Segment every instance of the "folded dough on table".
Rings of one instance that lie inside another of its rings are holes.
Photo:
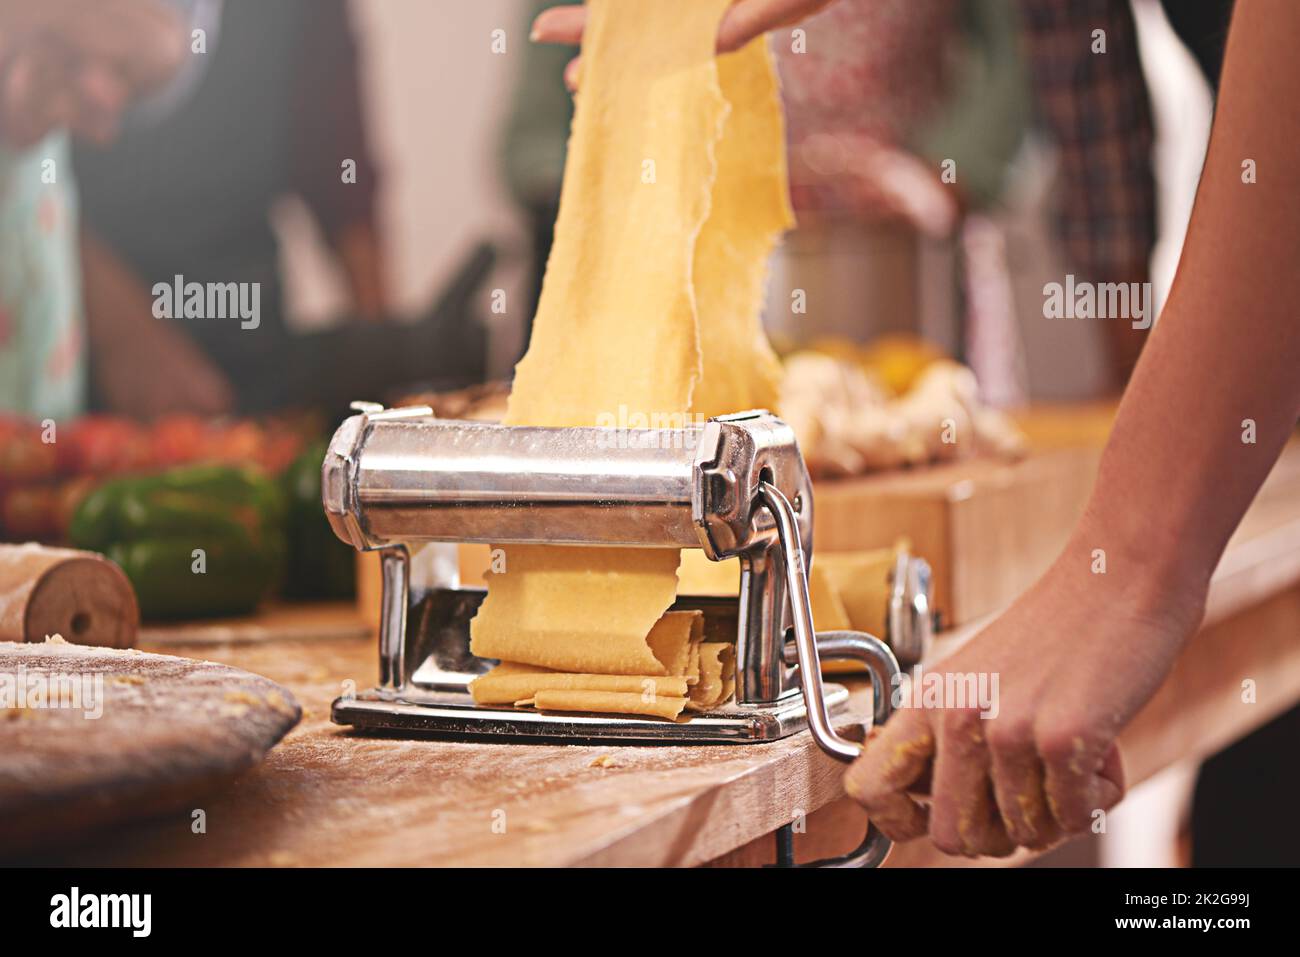
[[[505,422],[545,426],[603,425],[643,413],[655,421],[681,421],[776,404],[781,370],[759,322],[766,262],[778,235],[793,223],[787,192],[783,121],[774,66],[763,38],[723,58],[713,54],[718,24],[730,0],[589,0],[582,54],[582,70],[555,233],[528,352],[518,365]],[[677,594],[678,550],[530,546],[504,548],[504,570],[489,576],[489,593],[471,627],[472,653],[504,662],[471,686],[477,701],[527,703],[542,709],[648,714],[671,718],[724,703],[734,692],[734,647],[702,640],[693,624],[686,639],[676,613],[665,614]]]
[[[815,553],[808,571],[811,607],[815,626],[818,631],[857,630],[885,639],[891,587],[891,577],[899,550],[910,550],[910,542],[901,538],[893,547],[868,550]],[[681,594],[703,596],[731,596],[739,593],[739,559],[712,563],[700,550],[683,553],[679,576]],[[865,666],[853,661],[825,660],[823,671],[839,673],[865,670]]]
[[[681,717],[683,711],[704,712],[725,703],[734,693],[734,645],[728,642],[709,642],[696,645],[695,669],[689,676],[663,678],[596,675],[591,676],[553,673],[532,676],[533,680],[520,682],[519,689],[534,688],[529,696],[512,702],[516,705],[532,705],[543,710],[628,713],[675,719]],[[484,701],[475,690],[476,701],[483,703],[507,703],[495,701],[499,695],[493,683],[497,677],[495,672],[475,681],[472,686],[487,685]],[[639,688],[632,689],[614,682],[633,682],[641,684]],[[517,676],[506,676],[501,681],[512,681]]]
[[[626,675],[565,672],[507,660],[471,683],[470,690],[477,704],[530,704],[549,710],[584,711],[611,711],[677,718],[684,709],[706,710],[727,701],[734,689],[734,647],[728,642],[703,642],[703,614],[699,611],[666,612],[653,627],[646,641],[660,670],[652,674]]]

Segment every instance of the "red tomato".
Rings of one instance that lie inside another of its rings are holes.
[[[66,434],[60,434],[58,444],[60,448],[64,475],[100,475],[149,469],[153,464],[152,442],[142,426],[132,420],[110,416],[86,416],[74,422]]]
[[[23,421],[10,418],[0,422],[0,482],[9,483],[29,482],[53,477],[57,473],[59,452],[56,444],[43,441],[44,430],[40,423],[32,421]]]
[[[189,414],[173,414],[159,419],[151,428],[151,443],[154,462],[159,468],[196,462],[204,456],[209,438],[209,426],[203,418]]]
[[[52,541],[59,537],[59,501],[58,486],[43,484],[23,486],[7,489],[0,500],[0,525],[7,540],[18,542],[33,540]]]
[[[258,462],[266,473],[276,476],[287,469],[299,455],[304,445],[302,437],[293,433],[268,431]]]
[[[261,427],[255,422],[244,420],[234,422],[214,430],[209,437],[208,456],[212,461],[235,465],[246,464],[257,461],[261,454],[264,442],[264,433]]]

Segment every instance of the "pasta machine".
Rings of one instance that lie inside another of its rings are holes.
[[[820,657],[852,659],[867,665],[873,684],[873,722],[888,718],[899,673],[898,650],[907,664],[917,659],[931,628],[928,569],[922,560],[901,554],[893,578],[887,642],[861,632],[815,632],[806,573],[811,554],[813,500],[810,481],[790,426],[765,411],[744,412],[677,429],[548,428],[438,419],[427,406],[390,409],[359,403],[334,434],[322,466],[322,503],[337,536],[358,549],[381,552],[380,686],[335,700],[332,720],[366,730],[431,733],[474,740],[555,740],[568,742],[713,743],[770,741],[807,729],[823,751],[844,761],[857,757],[863,745],[841,733],[835,718],[847,709],[848,690],[821,680]],[[459,588],[453,572],[414,582],[411,568],[426,557],[411,550],[427,543],[543,544],[702,549],[711,561],[739,558],[739,598],[680,597],[674,608],[703,610],[707,640],[735,641],[735,700],[678,722],[648,717],[538,712],[524,708],[476,705],[467,684],[494,664],[469,653],[469,622],[486,592]]]

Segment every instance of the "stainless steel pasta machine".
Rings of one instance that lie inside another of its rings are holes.
[[[861,632],[815,632],[809,596],[813,501],[809,478],[790,426],[765,411],[745,412],[673,429],[539,428],[435,418],[428,407],[389,409],[358,403],[330,442],[321,472],[325,514],[340,538],[361,550],[381,551],[380,686],[335,700],[331,715],[336,722],[370,730],[428,732],[471,739],[702,743],[770,741],[807,728],[820,748],[840,760],[854,760],[863,746],[836,730],[835,716],[847,706],[847,689],[821,680],[820,657],[854,659],[868,666],[873,684],[873,721],[886,720],[899,673],[898,656],[908,663],[918,658],[931,630],[928,568],[922,560],[901,554],[893,576],[887,642]],[[678,723],[649,717],[551,713],[474,703],[467,685],[492,665],[469,652],[469,623],[485,593],[457,587],[453,573],[412,584],[412,547],[429,543],[545,544],[703,549],[709,560],[740,559],[739,599],[680,597],[675,608],[703,610],[708,640],[735,640],[735,701]]]

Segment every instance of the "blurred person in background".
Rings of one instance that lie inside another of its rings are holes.
[[[1027,80],[1017,43],[1017,22],[1012,8],[999,0],[840,0],[774,43],[782,78],[788,128],[791,192],[799,226],[787,238],[779,260],[785,286],[807,289],[818,315],[799,316],[798,328],[776,329],[793,338],[822,335],[859,341],[885,332],[932,337],[975,366],[985,396],[1005,405],[1018,399],[1013,308],[999,245],[984,238],[997,230],[981,213],[998,205],[1006,175],[1029,123]],[[992,335],[999,349],[975,348]]]
[[[68,149],[69,134],[104,144],[116,135],[122,114],[132,101],[161,87],[179,67],[185,52],[182,24],[169,7],[155,0],[0,0],[0,410],[36,417],[67,418],[81,413],[85,402],[85,334],[77,250],[78,199]]]
[[[838,297],[854,314],[830,318],[832,329],[914,330],[919,322],[917,237],[957,238],[965,325],[951,345],[981,373],[981,386],[996,402],[1016,397],[1016,337],[1005,320],[1012,306],[996,226],[980,214],[995,207],[1032,113],[1055,147],[1059,176],[1051,203],[1067,267],[1085,282],[1146,283],[1156,236],[1156,185],[1152,162],[1154,127],[1130,0],[927,0],[905,3],[840,0],[803,24],[806,44],[777,43],[788,111],[792,197],[801,222],[784,251],[796,284],[867,284]],[[1233,0],[1190,4],[1161,0],[1170,23],[1212,84],[1216,83]],[[1121,321],[1104,324],[1111,383],[1120,388],[1127,381],[1148,332]],[[836,250],[851,250],[852,268],[835,271]]]
[[[170,88],[129,115],[121,136],[108,148],[85,146],[75,154],[84,207],[83,260],[96,389],[103,407],[147,418],[165,411],[257,412],[305,403],[336,410],[351,399],[375,397],[396,384],[443,379],[458,385],[482,378],[483,330],[466,319],[466,300],[490,265],[491,253],[478,249],[438,304],[413,324],[391,317],[375,206],[381,180],[365,127],[358,46],[345,0],[170,0],[188,10],[204,39]],[[280,248],[270,220],[275,202],[288,195],[302,198],[347,280],[355,313],[332,329],[298,334],[288,323],[280,274]],[[154,284],[173,285],[178,275],[187,283],[256,285],[260,312],[254,324],[234,318],[157,318]]]
[[[1156,241],[1156,185],[1152,162],[1154,126],[1130,0],[1017,0],[1037,114],[1057,148],[1060,179],[1056,214],[1068,264],[1082,280],[1097,283],[1148,282],[1151,255]],[[1160,0],[1167,19],[1214,87],[1217,83],[1233,0]],[[1114,382],[1121,387],[1128,380],[1149,331],[1119,321],[1105,324]]]
[[[831,337],[861,341],[881,333],[919,330],[918,235],[946,238],[954,229],[957,212],[951,193],[941,185],[929,162],[918,157],[911,139],[940,112],[947,91],[948,63],[945,54],[954,41],[957,0],[840,0],[774,43],[786,112],[791,197],[798,225],[786,238],[779,256],[786,286],[808,290],[809,310],[792,329],[774,329],[781,338]]]

